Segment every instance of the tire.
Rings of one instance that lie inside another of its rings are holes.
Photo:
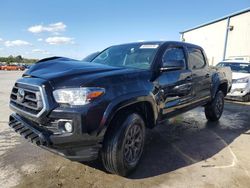
[[[135,169],[139,162],[143,152],[145,139],[145,125],[144,121],[142,117],[136,113],[132,113],[125,115],[119,114],[117,118],[116,117],[107,132],[104,139],[103,147],[101,153],[102,162],[104,167],[108,172],[122,176],[126,176]]]
[[[205,112],[206,118],[210,121],[218,121],[220,118],[223,112],[224,106],[224,95],[222,91],[220,89],[216,94],[214,98],[210,103],[205,106]]]
[[[250,93],[249,93],[243,97],[243,102],[250,102]]]

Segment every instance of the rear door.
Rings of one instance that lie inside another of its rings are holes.
[[[188,55],[188,66],[189,68],[192,72],[192,78],[194,86],[195,98],[195,99],[197,102],[210,99],[211,94],[211,89],[210,91],[211,85],[211,72],[208,66],[204,52],[201,49],[193,47],[187,47]]]
[[[162,72],[158,78],[158,82],[161,94],[162,100],[161,106],[163,118],[168,117],[175,114],[178,110],[187,106],[194,96],[192,78],[192,72],[188,69],[187,64],[187,55],[184,48],[180,45],[172,45],[166,47],[162,56],[162,67],[164,67],[164,62],[171,61],[176,61],[183,60],[185,64],[181,70],[170,70]]]

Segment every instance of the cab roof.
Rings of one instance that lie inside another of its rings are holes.
[[[169,44],[178,45],[189,47],[197,48],[201,49],[203,48],[197,45],[185,42],[175,41],[143,41],[141,42],[137,42],[127,43],[115,45],[114,46],[124,45],[133,44],[138,44],[145,45],[150,44],[154,45],[152,44],[158,45],[160,46]]]
[[[220,62],[221,63],[249,63],[250,65],[250,62],[245,60],[225,60]]]

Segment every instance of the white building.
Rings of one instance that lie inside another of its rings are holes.
[[[206,52],[210,65],[215,65],[219,62],[226,59],[239,59],[246,60],[250,61],[250,7],[243,10],[223,17],[207,23],[198,26],[187,30],[182,32],[180,32],[182,41],[193,43],[202,46]]]

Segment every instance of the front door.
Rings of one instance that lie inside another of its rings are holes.
[[[162,57],[162,67],[164,67],[164,62],[175,61],[184,61],[184,65],[182,69],[174,70],[168,70],[161,73],[157,80],[159,87],[160,96],[162,97],[160,106],[161,110],[161,114],[163,118],[170,117],[183,108],[188,105],[188,103],[193,100],[194,95],[193,88],[192,75],[192,71],[188,70],[187,63],[187,56],[182,46],[172,46],[170,47],[166,47],[165,51]]]

